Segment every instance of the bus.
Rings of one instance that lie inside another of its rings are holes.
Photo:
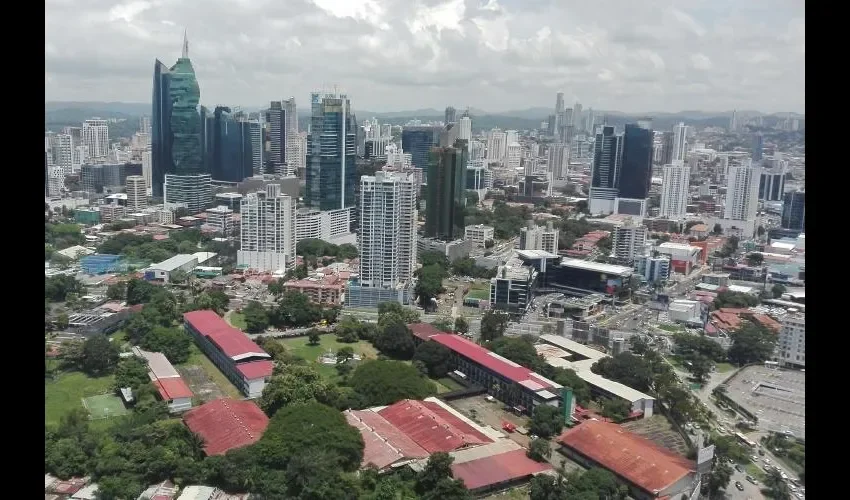
[[[757,444],[753,441],[747,438],[746,436],[739,432],[737,432],[736,434],[735,432],[735,437],[743,444],[747,445],[751,448],[756,448]]]

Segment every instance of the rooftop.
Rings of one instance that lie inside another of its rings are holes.
[[[438,329],[434,326],[428,323],[424,323],[420,322],[406,325],[411,331],[414,336],[423,340],[427,340],[434,335],[442,334],[447,333]]]
[[[667,249],[671,250],[690,251],[701,251],[700,247],[695,247],[688,244],[668,242],[660,244],[657,248],[662,250]]]
[[[272,376],[274,365],[273,361],[263,360],[258,361],[253,361],[245,363],[240,363],[236,365],[237,370],[244,376],[246,380],[251,380],[263,378]]]
[[[171,272],[194,261],[197,263],[197,259],[194,255],[188,254],[178,254],[160,263],[152,265],[150,268]]]
[[[558,439],[561,444],[588,458],[645,491],[654,495],[663,491],[695,471],[695,463],[615,424],[593,420],[588,420],[562,434]]]
[[[517,250],[516,252],[521,258],[528,259],[540,259],[544,258],[549,259],[558,257],[558,255],[542,250]]]
[[[402,400],[392,405],[377,411],[379,415],[429,453],[451,451],[471,445],[478,445],[493,442],[488,437],[433,401]]]
[[[534,372],[488,350],[458,335],[450,334],[438,334],[430,338],[453,351],[464,356],[503,377],[534,391],[553,388],[560,389],[560,385]]]
[[[633,273],[633,269],[629,267],[588,261],[577,259],[565,258],[561,260],[561,267],[568,267],[598,272],[610,274],[614,274],[624,276],[629,276]]]
[[[456,479],[462,479],[467,489],[474,490],[519,479],[553,469],[550,464],[537,462],[527,457],[525,449],[518,449],[488,456],[460,463],[453,463],[451,467],[453,475]]]
[[[156,387],[164,401],[171,401],[177,399],[193,398],[194,394],[182,378],[178,377],[172,378],[153,379]]]
[[[184,313],[184,321],[201,334],[205,336],[218,347],[226,355],[235,361],[252,357],[271,358],[268,354],[240,330],[231,326],[220,317],[213,310],[202,310]]]
[[[205,404],[187,412],[183,417],[184,421],[189,428],[203,438],[205,443],[204,450],[208,456],[225,454],[229,450],[252,444],[259,440],[269,423],[269,419],[253,401],[240,401],[229,399],[220,399]]]
[[[574,353],[586,358],[596,360],[608,357],[607,354],[572,340],[560,336],[548,334],[542,334],[538,339],[544,342],[556,346],[570,353]]]

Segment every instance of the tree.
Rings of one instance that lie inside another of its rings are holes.
[[[653,378],[653,373],[651,368],[645,360],[629,352],[624,352],[616,356],[604,358],[594,363],[591,367],[592,372],[610,379],[614,380],[639,391],[648,391],[651,386]]]
[[[447,277],[447,273],[446,268],[436,264],[432,264],[424,267],[415,272],[418,279],[415,292],[419,300],[420,305],[426,310],[433,310],[433,301],[438,295],[444,291],[441,281]]]
[[[543,363],[540,367],[546,377],[565,387],[571,388],[573,392],[573,396],[577,402],[586,403],[590,401],[591,397],[591,393],[590,386],[571,369],[556,367]]]
[[[484,248],[486,249],[490,249],[494,247],[495,245],[495,243],[493,239],[486,239],[484,243]]]
[[[746,258],[748,265],[752,267],[756,267],[761,266],[764,260],[764,255],[758,252],[754,252],[747,255]]]
[[[545,439],[539,438],[531,441],[529,448],[527,452],[527,456],[532,459],[539,462],[544,462],[551,457],[551,448],[549,442]]]
[[[337,323],[334,332],[338,341],[345,343],[357,343],[361,336],[364,326],[362,322],[350,315],[346,315]]]
[[[136,356],[121,359],[118,363],[115,372],[115,384],[118,389],[128,387],[134,390],[151,383],[148,373],[148,367],[146,363]]]
[[[313,328],[308,331],[308,345],[315,346],[321,344],[321,339],[319,331]]]
[[[467,321],[462,317],[460,316],[456,318],[454,328],[455,332],[462,334],[468,333],[469,329],[469,325]]]
[[[419,253],[419,260],[422,264],[423,268],[428,266],[435,265],[444,269],[448,269],[450,266],[449,262],[447,258],[444,253],[432,251],[430,251]]]
[[[507,314],[497,311],[491,311],[486,311],[482,317],[480,332],[481,340],[487,342],[503,336],[510,318]]]
[[[418,475],[416,479],[415,491],[421,495],[434,491],[440,482],[453,477],[451,469],[451,465],[455,459],[447,453],[441,451],[431,454],[424,468]]]
[[[267,311],[263,305],[256,301],[249,301],[242,311],[246,326],[246,331],[250,333],[260,333],[266,330],[269,325],[269,316]]]
[[[717,235],[719,235],[723,233],[723,230],[721,224],[717,223],[713,226],[712,234]]]
[[[432,341],[425,341],[416,348],[413,356],[413,360],[422,362],[426,369],[428,375],[433,378],[442,378],[448,373],[451,350],[442,345]]]
[[[775,469],[771,469],[767,474],[764,480],[764,487],[762,491],[765,495],[775,500],[790,500],[791,496],[790,491],[786,482],[781,476],[781,473]]]
[[[291,291],[287,291],[278,298],[278,306],[275,312],[272,323],[281,326],[285,326],[302,327],[314,324],[322,319],[322,311],[321,306],[310,301],[309,296],[299,292]]]
[[[55,325],[58,330],[62,330],[66,329],[69,325],[69,318],[67,313],[61,312],[56,316]]]
[[[703,383],[707,381],[714,363],[707,357],[700,355],[696,355],[689,360],[690,364],[688,370],[691,374],[694,380],[699,383]]]
[[[348,346],[345,346],[340,348],[337,352],[337,364],[344,364],[348,361],[354,358],[355,353],[352,347]]]
[[[410,308],[406,308],[397,302],[385,302],[378,304],[378,329],[382,328],[388,323],[397,319],[405,324],[415,323],[419,321],[419,316],[418,312]]]
[[[128,305],[142,304],[149,302],[152,296],[157,291],[157,286],[150,283],[144,280],[136,279],[132,279],[126,284],[127,292],[126,300]]]
[[[631,405],[626,401],[617,397],[605,400],[602,406],[601,414],[606,417],[610,418],[616,422],[620,422],[628,417],[632,410]]]
[[[422,399],[436,392],[436,387],[431,381],[424,377],[412,366],[399,361],[383,360],[371,360],[359,364],[352,374],[349,382],[352,388],[363,397],[364,404],[370,406],[388,405],[404,399]]]
[[[560,433],[564,424],[564,418],[558,408],[547,405],[537,405],[534,409],[529,428],[530,432],[546,439]]]
[[[442,317],[434,321],[430,324],[439,330],[445,332],[449,332],[453,331],[453,324],[450,317]]]
[[[98,334],[91,337],[84,342],[82,346],[82,370],[87,373],[93,376],[100,376],[109,372],[114,368],[119,359],[119,349],[106,336]]]
[[[741,366],[751,363],[759,363],[768,360],[772,356],[776,341],[776,335],[765,327],[758,324],[747,321],[736,331],[731,334],[733,343],[728,352],[729,360]]]
[[[771,289],[771,293],[773,297],[773,298],[778,299],[780,298],[785,294],[787,290],[785,286],[781,284],[774,284]]]
[[[120,282],[109,285],[106,294],[108,299],[114,300],[125,301],[127,297],[127,284],[123,282]]]
[[[258,404],[268,416],[273,417],[280,409],[296,403],[305,403],[313,401],[328,402],[333,398],[332,389],[317,370],[311,366],[287,365],[278,365],[270,381],[265,387]]]
[[[144,348],[156,352],[162,352],[170,362],[174,364],[184,363],[188,360],[192,341],[189,336],[180,329],[174,328],[157,327],[141,339],[139,344]]]
[[[759,304],[759,300],[758,297],[743,292],[721,291],[715,298],[712,304],[714,309],[718,309],[726,307],[741,308],[753,307]]]
[[[45,278],[45,298],[53,302],[58,302],[67,301],[69,295],[74,294],[77,296],[81,296],[85,294],[85,287],[82,282],[78,281],[75,277],[62,274]]]
[[[757,236],[759,237],[763,236],[766,231],[765,230],[764,226],[760,225],[759,225],[757,229]]]
[[[500,337],[488,343],[488,347],[491,351],[519,364],[531,369],[535,369],[540,363],[540,359],[535,348],[530,340],[524,337]]]
[[[414,352],[414,345],[412,333],[405,324],[399,321],[385,325],[380,331],[374,343],[375,347],[383,353],[393,358],[406,360],[411,358]]]
[[[729,483],[733,472],[732,468],[726,461],[715,459],[712,465],[712,469],[708,475],[707,480],[704,480],[703,492],[707,494],[710,499],[721,499],[725,497],[724,492]]]

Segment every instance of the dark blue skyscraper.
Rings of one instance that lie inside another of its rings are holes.
[[[439,140],[441,129],[438,127],[425,126],[427,127],[404,127],[402,134],[402,148],[404,152],[411,154],[411,162],[412,166],[423,169],[427,175],[431,149],[439,144]]]
[[[653,133],[647,122],[640,122],[636,124],[626,124],[623,139],[622,165],[619,176],[619,198],[644,199],[648,197],[651,184],[652,161],[653,151]]]
[[[215,107],[211,122],[211,143],[208,147],[211,164],[210,171],[213,179],[222,181],[239,182],[253,175],[253,168],[250,129],[250,123],[236,120],[229,107]]]
[[[793,191],[784,194],[783,207],[781,219],[781,228],[801,232],[805,231],[805,192],[799,191]]]
[[[312,112],[310,132],[307,141],[307,164],[305,201],[313,208],[324,211],[341,209],[354,206],[357,181],[355,160],[356,150],[356,119],[351,111],[350,102],[346,95],[313,93],[311,97],[311,108]]]
[[[762,133],[758,131],[753,137],[752,160],[754,167],[756,162],[761,162],[763,158],[763,151],[764,139]]]

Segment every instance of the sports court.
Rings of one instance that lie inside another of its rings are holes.
[[[727,396],[734,401],[758,417],[758,426],[759,430],[785,433],[791,433],[798,438],[805,439],[805,372],[781,369],[762,366],[751,366],[740,371],[727,384]]]
[[[118,397],[108,394],[93,396],[82,399],[83,405],[89,413],[92,420],[95,420],[124,415],[129,412]]]

